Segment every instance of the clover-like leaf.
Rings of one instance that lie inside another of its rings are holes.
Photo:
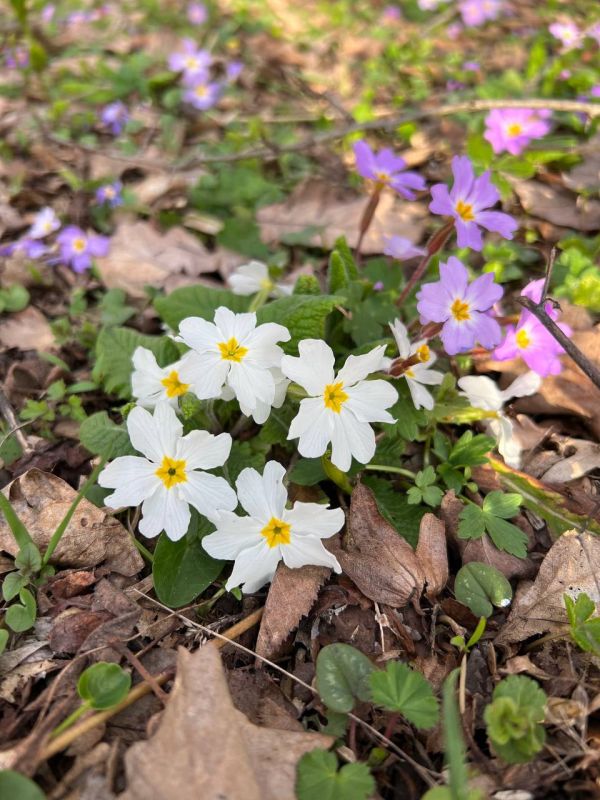
[[[316,674],[318,691],[328,708],[334,711],[346,713],[352,711],[356,701],[361,700],[365,701],[370,699],[369,677],[374,668],[370,660],[357,649],[349,645],[341,643],[324,646],[317,657]]]
[[[433,693],[431,685],[422,675],[401,662],[395,661],[389,661],[385,670],[373,672],[370,677],[371,693],[373,702],[391,711],[402,714],[407,720],[419,728],[431,728],[436,724],[439,718],[439,704]]]

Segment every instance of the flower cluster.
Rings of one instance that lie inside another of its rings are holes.
[[[232,62],[225,67],[225,80],[216,80],[212,75],[212,69],[214,65],[213,57],[209,51],[198,47],[194,40],[187,38],[182,40],[178,49],[169,56],[168,63],[169,69],[181,75],[181,83],[184,89],[183,100],[198,110],[208,110],[217,104],[227,83],[235,81],[242,70],[242,65],[238,62]],[[194,15],[199,16],[198,4],[193,4],[188,12],[194,7]]]

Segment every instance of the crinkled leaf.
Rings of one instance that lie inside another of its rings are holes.
[[[316,669],[317,687],[320,695],[326,705],[334,711],[345,713],[352,711],[356,701],[361,700],[365,701],[370,699],[369,677],[374,668],[370,660],[365,655],[355,648],[349,645],[341,643],[324,646],[318,655]]]
[[[373,702],[393,712],[400,713],[410,722],[419,728],[431,728],[436,724],[439,718],[439,704],[433,693],[431,685],[422,675],[404,664],[397,661],[389,661],[385,670],[373,672],[370,677],[370,683]]]
[[[195,316],[212,321],[216,310],[219,306],[224,306],[237,313],[247,311],[248,305],[248,297],[236,295],[225,289],[217,289],[200,285],[188,287],[183,287],[175,290],[165,297],[159,297],[155,299],[154,304],[157,312],[163,321],[173,330],[177,330],[181,321],[186,318]]]
[[[118,425],[111,420],[106,411],[101,411],[90,416],[81,423],[79,435],[81,443],[90,453],[101,456],[107,460],[112,460],[120,456],[136,454],[135,450],[131,444],[126,426],[124,424]]]
[[[282,345],[287,353],[297,353],[297,347],[299,340],[307,338],[324,338],[325,332],[325,322],[328,316],[336,306],[344,304],[344,298],[332,295],[297,295],[280,298],[262,307],[257,314],[259,324],[270,322],[274,322],[287,327],[291,335],[291,340]]]
[[[509,605],[512,599],[512,589],[507,579],[495,568],[483,563],[472,562],[461,567],[457,574],[454,588],[456,599],[468,607],[476,617],[489,617],[493,612],[493,606],[502,607]]]
[[[487,732],[495,752],[508,763],[523,763],[529,761],[542,747],[545,740],[545,731],[541,723],[544,717],[547,698],[545,693],[533,679],[523,675],[512,675],[500,682],[493,691],[492,702],[485,708],[484,717],[487,728]]]
[[[298,763],[296,785],[296,795],[299,800],[364,800],[374,793],[376,787],[367,765],[360,763],[345,764],[339,771],[336,755],[323,749],[316,749],[302,756]]]

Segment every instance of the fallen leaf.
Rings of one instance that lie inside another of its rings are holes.
[[[133,544],[127,530],[114,518],[83,498],[78,506],[51,560],[54,564],[73,567],[92,567],[104,562],[105,568],[129,577],[136,574],[143,568],[143,560]],[[44,552],[54,531],[70,507],[77,494],[71,486],[55,475],[34,469],[30,469],[3,489],[3,493],[8,497],[15,511],[28,530],[37,546]],[[0,549],[15,556],[19,548],[3,516],[0,519]]]
[[[449,572],[445,526],[444,522],[431,513],[426,513],[421,520],[419,531],[419,537],[415,553],[425,576],[426,586],[426,596],[430,599],[434,599],[440,593],[447,583]]]
[[[187,196],[188,189],[196,183],[198,178],[198,173],[163,173],[161,172],[148,175],[137,183],[129,184],[127,188],[131,190],[135,195],[137,201],[141,204],[150,206],[158,200],[163,198],[167,195],[174,193]]]
[[[567,187],[577,192],[593,192],[598,193],[600,190],[600,134],[591,137],[580,149],[579,153],[582,159],[581,162],[568,171],[562,174],[563,181]]]
[[[331,572],[328,567],[306,566],[296,569],[290,569],[280,562],[270,587],[259,631],[256,647],[257,654],[267,658],[272,658],[291,631],[295,629],[302,618],[309,613],[316,599],[320,587],[327,579]]]
[[[518,181],[514,180],[512,185],[524,209],[533,216],[549,221],[555,225],[580,231],[597,231],[600,227],[600,200],[581,197],[576,197],[570,192],[536,181]]]
[[[339,541],[328,540],[326,545],[337,557],[343,569],[364,595],[374,601],[394,607],[403,607],[412,599],[418,599],[423,591],[425,577],[417,556],[411,547],[381,515],[372,492],[364,485],[358,484],[352,493],[350,511],[348,518],[348,533],[346,549],[341,548]]]
[[[501,670],[502,675],[526,674],[530,675],[541,680],[550,680],[552,676],[534,664],[528,655],[517,656],[507,659],[506,663]]]
[[[333,247],[336,239],[341,236],[345,236],[351,248],[356,246],[361,219],[367,200],[365,195],[356,196],[347,189],[334,186],[324,180],[308,179],[298,186],[285,202],[264,207],[258,211],[257,216],[263,240],[268,243],[279,242],[290,234],[296,234],[307,231],[307,243],[327,249]],[[420,240],[424,230],[426,207],[418,202],[402,203],[390,192],[383,193],[371,225],[362,243],[361,252],[369,254],[383,252],[385,236],[400,235],[416,243]]]
[[[565,483],[579,478],[600,467],[600,444],[586,440],[576,439],[569,437],[561,437],[553,436],[552,441],[558,443],[558,459],[552,466],[539,477],[546,483]]]
[[[598,581],[600,570],[600,538],[594,534],[572,530],[562,534],[545,556],[534,583],[524,592],[517,594],[507,621],[496,638],[496,644],[520,642],[534,635],[567,631],[568,624],[563,597],[565,593],[575,598],[584,591],[596,604],[596,613],[600,612],[600,585]]]
[[[164,235],[147,222],[123,222],[118,228],[111,240],[110,252],[106,257],[97,259],[98,267],[106,288],[121,288],[133,297],[146,298],[144,287],[148,285],[169,291],[180,286],[196,284],[200,275],[216,271],[220,257],[208,252],[199,239],[182,228],[173,227]]]
[[[6,348],[17,348],[21,350],[28,350],[47,351],[55,344],[54,335],[46,318],[35,306],[29,306],[22,311],[8,315],[0,321],[0,344]]]
[[[246,800],[294,800],[295,766],[302,755],[318,747],[330,747],[334,738],[319,734],[270,729],[254,725],[233,706],[218,651],[209,643],[193,654],[179,648],[176,681],[158,728],[148,741],[134,744],[125,755],[127,788],[119,800],[221,800],[239,798]]]

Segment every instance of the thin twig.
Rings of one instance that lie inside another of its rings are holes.
[[[2,388],[0,388],[0,413],[7,423],[9,430],[3,440],[3,442],[13,434],[24,454],[30,454],[33,449],[21,429],[24,425],[20,425],[15,413]]]

